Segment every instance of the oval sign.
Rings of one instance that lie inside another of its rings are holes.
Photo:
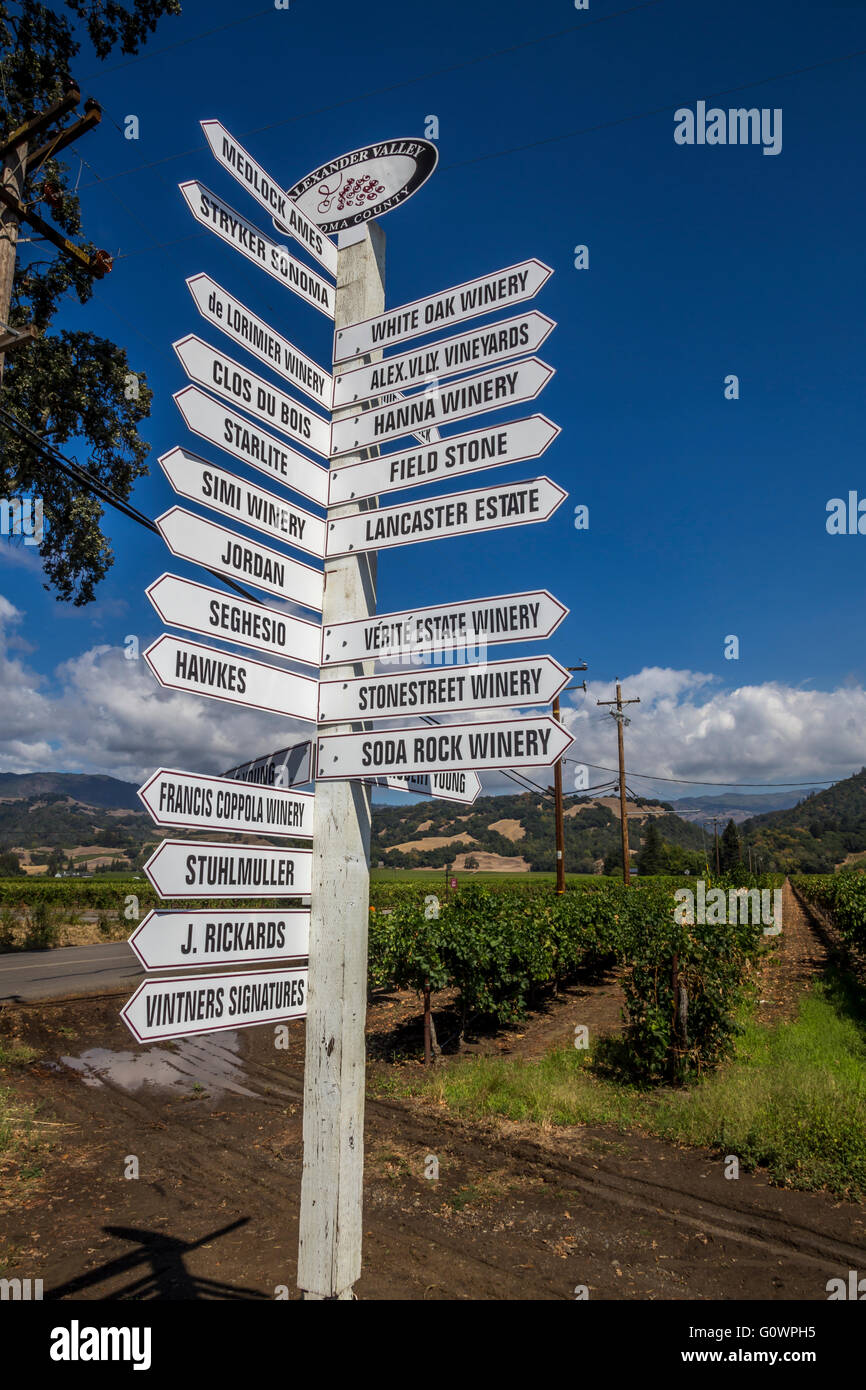
[[[287,191],[287,195],[323,232],[330,233],[354,226],[381,215],[402,203],[418,190],[434,171],[438,158],[438,149],[433,143],[420,138],[392,140],[366,146],[343,155],[317,168]]]

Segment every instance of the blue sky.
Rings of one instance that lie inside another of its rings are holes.
[[[866,486],[863,465],[863,81],[866,47],[863,5],[788,3],[701,5],[678,0],[631,6],[596,0],[583,12],[564,0],[541,0],[531,7],[491,0],[441,0],[435,7],[292,0],[289,9],[223,0],[185,3],[182,19],[164,19],[140,57],[98,63],[85,46],[75,68],[83,91],[104,103],[103,125],[73,148],[86,162],[79,182],[86,232],[117,259],[87,307],[70,304],[58,326],[84,327],[123,343],[156,394],[143,434],[152,446],[152,475],[135,487],[134,504],[153,517],[175,501],[155,458],[176,444],[231,465],[186,431],[171,396],[186,383],[170,342],[192,331],[228,349],[196,312],[184,278],[204,270],[311,356],[328,365],[331,335],[324,318],[192,222],[176,184],[197,177],[263,228],[266,215],[210,156],[197,122],[215,116],[286,187],[323,161],[371,140],[422,133],[429,115],[438,116],[440,166],[425,188],[382,221],[388,240],[387,303],[398,304],[534,255],[556,271],[533,305],[559,322],[540,354],[558,373],[535,405],[563,428],[543,460],[503,470],[502,480],[546,472],[571,495],[547,525],[390,550],[380,558],[380,611],[547,586],[572,612],[545,649],[565,664],[588,661],[591,692],[574,721],[587,762],[614,763],[613,724],[584,717],[620,674],[642,699],[629,732],[636,768],[699,781],[818,781],[860,768],[866,670],[861,638],[866,537],[827,535],[826,502]],[[127,633],[149,643],[161,631],[142,590],[165,568],[197,577],[142,530],[110,511],[104,521],[118,557],[93,606],[77,611],[47,595],[29,555],[0,548],[0,592],[18,616],[8,615],[10,680],[28,680],[42,703],[0,746],[0,766],[93,767],[126,775],[147,763],[117,726],[112,755],[74,724],[74,706],[88,710],[82,671],[126,683],[131,699],[152,702],[151,673],[115,664]],[[680,146],[674,142],[674,111],[704,98],[710,105],[782,108],[782,152],[769,157],[757,146]],[[202,700],[188,763],[219,771],[203,730],[224,719],[222,708]],[[238,718],[237,737],[282,735]],[[573,506],[589,506],[589,530],[574,530]],[[140,139],[123,139],[124,118],[138,115]],[[575,245],[589,246],[589,270],[574,269]],[[739,400],[724,399],[724,378],[739,377]],[[728,634],[739,637],[739,660],[723,657]],[[155,696],[168,716],[176,697]]]

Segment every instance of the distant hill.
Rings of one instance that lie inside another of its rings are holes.
[[[50,795],[61,795],[90,806],[108,809],[141,810],[141,803],[136,794],[136,785],[105,775],[39,772],[22,774],[0,773],[0,799],[19,799]]]
[[[733,819],[737,825],[763,813],[795,806],[801,798],[802,793],[794,790],[775,793],[736,793],[678,798],[671,801],[670,805],[677,815],[691,822],[700,822],[715,816],[722,820]]]
[[[472,807],[438,800],[373,807],[372,863],[396,867],[466,867],[467,861],[480,869],[553,870],[556,864],[553,798],[527,793],[521,795],[482,797]],[[138,867],[147,846],[151,846],[166,833],[155,827],[138,799],[135,785],[110,777],[60,773],[0,774],[0,850],[26,851],[30,866],[46,864],[51,851],[59,851],[79,865],[120,856]],[[618,798],[565,797],[566,871],[593,873],[621,860]],[[627,802],[630,846],[634,855],[640,847],[642,827],[650,817],[682,866],[696,867],[688,857],[701,853],[705,838],[701,829],[676,815],[667,803],[638,799]]]
[[[552,798],[529,794],[481,798],[471,807],[440,801],[374,807],[373,819],[372,862],[386,867],[433,868],[452,865],[456,868],[498,869],[517,872],[554,870],[555,866],[555,824]],[[618,799],[573,796],[565,798],[565,857],[567,873],[597,873],[613,861],[620,863],[621,855]],[[665,803],[640,800],[627,802],[630,847],[634,853],[640,848],[641,826],[652,817],[663,839],[684,851],[701,852],[704,838],[701,830],[676,816]]]
[[[810,794],[792,808],[770,812],[750,819],[740,829],[741,841],[761,857],[762,867],[778,871],[829,872],[866,854],[866,768],[827,789]]]

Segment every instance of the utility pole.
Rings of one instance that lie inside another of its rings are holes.
[[[92,254],[84,251],[33,210],[25,199],[25,184],[44,163],[101,121],[101,107],[90,98],[85,104],[85,115],[72,125],[55,130],[36,148],[33,143],[79,104],[81,92],[73,84],[65,96],[15,129],[0,146],[2,169],[0,176],[0,386],[2,382],[5,353],[39,335],[32,325],[16,330],[9,325],[20,225],[25,222],[64,253],[72,256],[91,274],[100,279],[111,269],[111,259],[104,250]],[[51,206],[50,189],[43,194]]]
[[[715,860],[717,877],[720,875],[720,855],[718,831],[718,817],[710,817],[713,823],[714,829]]]
[[[623,712],[624,705],[641,702],[639,697],[623,701],[621,693],[621,683],[616,681],[616,701],[597,701],[597,705],[602,706],[616,705],[616,709],[611,709],[610,713],[617,722],[618,734],[619,785],[620,795],[621,827],[623,864],[623,881],[626,886],[630,884],[630,867],[625,772],[624,738],[623,734],[624,724],[631,722]]]
[[[350,1300],[361,1271],[365,1064],[371,791],[361,780],[317,781],[315,793],[303,1128],[304,1152],[301,1197],[298,1282],[306,1300]],[[384,309],[385,236],[375,221],[340,234],[335,303],[335,330],[372,317]],[[376,612],[376,552],[365,552],[326,559],[322,626],[366,617]],[[376,506],[376,498],[328,509],[328,521]],[[372,673],[372,663],[329,668],[335,680]],[[334,469],[358,462],[363,454],[354,452],[331,462]],[[380,352],[343,364],[342,370],[382,356]],[[327,733],[352,731],[353,725],[328,726]]]
[[[556,895],[565,894],[564,822],[562,771],[562,760],[558,759],[554,767],[555,827],[556,843]],[[559,696],[556,696],[552,704],[552,713],[555,720],[560,722],[560,707]],[[586,663],[566,668],[570,671],[583,671],[588,669]],[[569,687],[569,689],[586,689],[585,680],[581,686]]]

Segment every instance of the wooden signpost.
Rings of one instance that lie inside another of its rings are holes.
[[[569,674],[550,656],[486,659],[486,645],[538,640],[552,634],[568,612],[546,589],[375,614],[379,550],[547,521],[566,498],[564,490],[545,476],[394,504],[387,495],[541,457],[560,432],[544,415],[473,425],[441,438],[440,427],[536,398],[554,372],[534,354],[555,325],[535,309],[457,332],[451,327],[519,305],[536,296],[553,271],[534,257],[386,311],[384,236],[376,220],[422,187],[437,165],[436,145],[411,136],[362,147],[321,165],[290,186],[278,182],[214,119],[201,124],[216,162],[319,267],[315,271],[196,179],[179,186],[196,221],[292,291],[291,307],[303,302],[334,322],[333,361],[321,366],[204,272],[187,280],[199,316],[281,383],[192,333],[174,343],[190,383],[174,396],[187,428],[236,462],[269,478],[265,489],[238,471],[174,446],[159,464],[177,495],[268,538],[268,545],[177,505],[155,522],[172,554],[231,580],[235,592],[164,573],[146,591],[165,624],[269,657],[268,661],[164,633],[143,654],[161,686],[315,723],[309,738],[216,774],[159,768],[138,793],[158,826],[261,840],[163,839],[143,870],[162,901],[209,900],[216,906],[152,911],[132,934],[132,948],[147,970],[182,973],[145,979],[121,1013],[140,1043],[306,1018],[298,1283],[306,1299],[350,1299],[361,1270],[365,1049],[371,800],[372,786],[472,803],[481,791],[478,769],[546,767],[558,762],[572,741],[562,723],[530,708],[548,704],[564,688]],[[245,594],[247,587],[314,612],[314,621]],[[448,335],[382,358],[383,350],[444,331]],[[416,442],[382,455],[378,447],[414,434]],[[435,668],[440,654],[463,652],[462,663]],[[283,497],[282,488],[301,495],[317,512]],[[464,715],[463,723],[436,724],[437,715]],[[312,565],[289,557],[288,549],[305,551]],[[304,676],[271,658],[312,670]]]

